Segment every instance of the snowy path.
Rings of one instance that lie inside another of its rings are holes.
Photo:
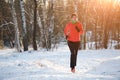
[[[52,52],[40,51],[30,51],[22,53],[17,53],[13,50],[8,50],[10,49],[4,50],[0,50],[0,80],[120,80],[120,50],[85,50],[79,51],[77,65],[76,70],[77,68],[77,72],[74,74],[70,72],[69,63],[69,59],[70,55],[69,50],[67,46],[63,46]]]

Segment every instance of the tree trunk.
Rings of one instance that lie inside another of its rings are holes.
[[[120,49],[120,22],[118,25],[118,32],[117,37],[118,35],[117,46],[118,44],[117,49]]]
[[[48,34],[47,21],[47,13],[46,4],[46,0],[43,0],[43,4],[45,5],[42,6],[43,10],[42,12],[43,16],[43,36],[44,40],[43,44],[45,44],[45,46],[48,52],[49,48],[48,50]]]
[[[37,50],[36,37],[36,33],[37,21],[37,2],[38,1],[34,0],[34,22],[33,35],[33,49],[36,50]]]
[[[19,32],[17,19],[15,9],[13,0],[10,0],[11,6],[11,11],[13,19],[13,20],[15,27],[15,46],[20,53],[21,51],[20,43],[19,38]]]
[[[95,36],[94,34],[95,38],[95,49],[97,49],[97,25],[95,25],[95,34],[94,32]]]
[[[49,16],[48,15],[49,19],[49,26],[48,24],[49,28],[48,39],[48,48],[51,49],[52,41],[52,36],[55,36],[53,35],[54,25],[54,14],[53,7],[54,5],[53,0],[51,0],[50,3],[49,14],[48,12]]]
[[[1,28],[0,33],[0,49],[3,49],[4,45],[3,36],[3,30]]]
[[[25,51],[29,50],[28,49],[28,42],[27,35],[26,26],[26,22],[25,13],[23,0],[20,0],[20,5],[21,13],[22,25],[22,37],[23,41],[22,39],[24,50]]]
[[[108,45],[108,35],[107,26],[105,26],[104,33],[104,48],[107,49]]]

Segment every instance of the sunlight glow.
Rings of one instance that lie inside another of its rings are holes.
[[[113,2],[118,2],[119,4],[120,0],[104,0],[110,2],[112,1]]]
[[[109,6],[114,5],[116,8],[119,4],[120,6],[120,0],[98,0],[103,2],[105,6]]]

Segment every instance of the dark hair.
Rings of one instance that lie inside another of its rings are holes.
[[[71,16],[72,19],[73,16],[77,16],[74,12]]]

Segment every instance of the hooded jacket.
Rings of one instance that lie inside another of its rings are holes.
[[[66,25],[64,29],[64,33],[66,37],[67,35],[67,40],[70,41],[75,42],[80,41],[80,35],[84,33],[84,31],[81,23],[79,22],[74,23],[70,22],[67,24]]]

